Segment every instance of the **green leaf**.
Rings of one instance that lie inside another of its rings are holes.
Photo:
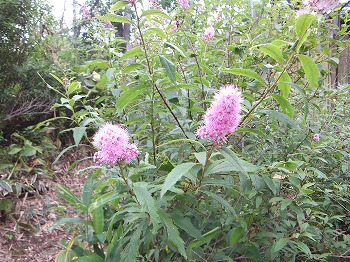
[[[296,244],[299,250],[310,256],[312,255],[312,254],[308,246],[304,243],[300,241],[295,241]]]
[[[299,126],[288,116],[285,114],[277,111],[271,110],[260,110],[256,112],[266,114],[277,119],[279,121],[294,129],[299,130],[300,130]]]
[[[180,254],[186,258],[187,258],[184,242],[182,238],[181,239],[180,234],[177,228],[173,223],[170,217],[164,211],[160,209],[159,211],[159,215],[166,228],[168,237],[168,241],[177,248],[177,250]]]
[[[233,246],[240,240],[245,233],[245,230],[241,224],[240,226],[236,227],[233,231],[230,237],[230,245]]]
[[[194,153],[195,156],[199,163],[203,166],[205,166],[206,161],[206,157],[207,157],[205,150],[204,152],[200,152]]]
[[[75,144],[76,145],[78,145],[80,142],[85,133],[86,129],[86,127],[77,127],[73,128],[73,136]]]
[[[78,217],[67,217],[69,218],[64,218],[57,220],[54,224],[50,226],[50,230],[52,230],[56,228],[61,225],[69,223],[78,223],[83,225],[90,224],[92,223],[88,221],[80,218]]]
[[[266,137],[265,133],[258,129],[243,127],[239,128],[234,132],[237,133],[252,133],[256,134],[265,138]]]
[[[233,207],[223,198],[219,195],[211,192],[209,191],[201,191],[205,194],[211,197],[217,201],[229,211],[230,211],[233,216],[237,216],[237,215]]]
[[[149,87],[146,85],[138,85],[123,92],[123,93],[118,99],[116,103],[116,107],[120,110],[122,110],[128,105],[136,100],[141,95],[145,93],[145,90]]]
[[[292,84],[293,88],[302,96],[304,103],[305,108],[304,109],[304,120],[305,122],[308,116],[309,108],[309,104],[308,97],[306,95],[304,90],[297,84]]]
[[[280,90],[281,94],[286,98],[287,98],[290,92],[291,86],[292,85],[288,84],[292,82],[292,80],[288,73],[287,72],[283,72],[279,77],[277,85],[279,90]]]
[[[145,10],[141,15],[141,17],[152,16],[157,16],[167,19],[172,19],[167,14],[160,10],[154,9],[148,9],[150,10]]]
[[[135,24],[132,21],[127,18],[128,17],[112,14],[107,14],[103,16],[96,16],[96,18],[102,20],[106,20],[112,22],[124,23]]]
[[[222,148],[218,150],[221,154],[231,165],[239,170],[239,172],[240,172],[245,175],[248,176],[247,170],[246,170],[242,164],[242,161],[244,160],[240,160],[238,156],[231,150],[227,148]]]
[[[156,34],[157,35],[161,38],[163,39],[167,39],[167,37],[163,30],[159,28],[150,28],[144,33],[144,37],[146,37],[152,34]]]
[[[183,230],[188,234],[194,238],[204,240],[204,239],[201,233],[192,223],[190,219],[191,218],[181,216],[179,215],[172,215],[173,220],[176,225]]]
[[[266,86],[267,85],[264,80],[260,75],[253,71],[248,69],[236,68],[232,68],[234,69],[226,69],[221,71],[223,72],[230,73],[236,75],[244,76],[255,79],[256,80],[262,84],[264,86]]]
[[[174,50],[176,50],[183,58],[187,58],[187,57],[184,53],[179,47],[174,44],[169,42],[165,42],[165,45],[168,46]]]
[[[176,84],[176,80],[175,67],[173,63],[169,60],[165,58],[166,57],[160,55],[159,57],[162,65],[165,70],[167,75],[171,80],[173,84]]]
[[[281,108],[283,112],[291,118],[293,118],[294,114],[294,109],[292,105],[291,105],[287,99],[282,96],[275,94],[271,94],[271,97],[275,99],[277,101]]]
[[[268,175],[263,175],[262,178],[266,184],[275,196],[277,193],[277,188],[272,179],[267,176]]]
[[[278,252],[286,246],[286,245],[290,240],[287,238],[280,238],[274,245],[274,250],[272,251],[277,252]]]
[[[182,176],[186,175],[190,170],[192,168],[197,164],[193,163],[184,163],[175,167],[167,176],[162,187],[160,195],[161,195],[162,198],[166,192],[181,179]]]
[[[86,180],[84,184],[82,196],[82,203],[87,207],[89,206],[91,202],[93,179],[94,174],[90,174],[88,178]]]
[[[123,69],[123,73],[126,74],[137,69],[143,65],[138,63],[132,63],[134,64],[130,64]]]
[[[104,194],[100,196],[92,203],[90,205],[88,209],[88,212],[92,212],[95,209],[99,208],[104,205],[112,201],[113,200],[120,198],[120,196],[118,192],[114,191],[110,191],[110,192]]]
[[[110,7],[110,12],[118,11],[119,10],[125,7],[129,2],[127,1],[119,1],[112,5],[111,9]]]
[[[267,44],[259,46],[259,50],[266,54],[272,58],[276,61],[281,65],[285,64],[284,63],[284,60],[283,55],[280,49],[276,46],[272,44]]]
[[[305,55],[301,55],[299,54],[298,56],[299,60],[301,63],[307,79],[310,85],[311,86],[316,87],[314,86],[318,86],[318,82],[320,78],[320,72],[315,62],[309,57]]]
[[[312,23],[315,19],[316,18],[315,15],[309,14],[304,14],[300,16],[299,16],[295,24],[295,32],[298,38],[299,38],[299,42],[304,38],[304,36]],[[298,44],[300,45],[303,43],[300,43]]]
[[[150,219],[153,225],[153,230],[151,232],[156,233],[159,227],[158,224],[159,224],[159,220],[158,209],[155,204],[155,202],[151,194],[148,190],[144,188],[139,186],[135,186],[134,189],[135,194],[138,201],[141,206],[146,208],[147,211],[150,216]]]
[[[142,227],[139,227],[132,235],[129,242],[120,255],[121,255],[120,261],[122,262],[126,262],[137,261],[137,256],[139,252],[140,243],[141,239],[141,235]]]
[[[127,51],[125,54],[120,57],[120,60],[123,60],[134,56],[143,55],[144,53],[141,48],[140,46],[137,46]]]
[[[93,223],[93,228],[96,234],[100,234],[103,232],[104,224],[104,211],[102,206],[98,206],[100,207],[96,208],[92,211]]]
[[[77,256],[76,255],[72,250],[61,250],[57,255],[55,259],[55,262],[65,262],[72,261],[73,258]]]
[[[67,91],[67,95],[69,95],[75,91],[80,88],[80,83],[76,81],[73,82],[68,86]]]
[[[203,235],[204,240],[196,239],[190,242],[187,249],[187,253],[190,259],[190,256],[191,258],[193,248],[202,246],[203,245],[209,243],[212,239],[216,237],[221,233],[221,228],[219,227],[217,227],[204,234]]]
[[[101,257],[97,255],[86,255],[88,256],[83,256],[76,259],[70,260],[67,261],[76,262],[104,262],[104,259]]]

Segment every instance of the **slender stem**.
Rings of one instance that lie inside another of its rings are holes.
[[[119,176],[123,179],[128,188],[129,191],[132,196],[135,196],[135,194],[129,183],[127,179],[124,175],[123,173],[123,169],[122,164],[117,165],[119,166],[120,170]]]
[[[153,74],[153,72],[148,54],[146,46],[141,29],[140,24],[140,18],[137,11],[136,5],[134,5],[135,12],[137,20],[137,29],[140,35],[140,37],[141,43],[144,49],[146,61],[148,69],[149,74],[152,76]],[[179,120],[169,105],[166,99],[153,79],[150,81],[152,81],[153,87],[154,87],[161,98],[164,104],[174,118],[177,124],[183,133],[186,138],[189,139],[184,129],[179,121]]]
[[[266,89],[261,97],[252,107],[248,112],[241,120],[239,124],[239,127],[242,127],[244,122],[254,111],[262,102],[267,96],[276,86],[282,75],[287,69],[292,58],[294,58],[294,54],[290,56],[285,66],[280,74],[271,86],[270,86]]]
[[[190,39],[187,35],[185,31],[183,31],[184,35],[187,37],[191,50],[193,53],[198,70],[198,74],[200,79],[201,87],[201,100],[205,100],[205,93],[203,81],[202,76],[202,69],[200,65],[199,61],[197,57],[197,55],[193,46],[193,44]],[[206,104],[207,103],[203,102],[203,109],[205,110],[207,109]]]
[[[190,110],[191,106],[190,94],[190,90],[188,89],[187,88],[187,92],[188,108],[188,116],[192,121],[193,119],[192,114]],[[185,73],[181,62],[179,60],[179,64],[181,71],[182,72],[185,83],[188,84],[188,81]]]

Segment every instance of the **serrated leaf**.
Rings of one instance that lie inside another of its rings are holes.
[[[305,55],[301,55],[299,54],[298,56],[299,60],[301,63],[307,79],[310,85],[314,87],[317,86],[318,86],[318,82],[320,78],[320,73],[319,69],[314,61],[309,57]]]
[[[193,163],[184,163],[175,167],[167,176],[162,187],[160,195],[161,195],[162,198],[166,192],[181,179],[181,177],[186,175],[190,170],[192,168],[197,164]]]
[[[129,2],[127,1],[119,1],[114,4],[113,5],[110,9],[110,13],[111,12],[117,11],[125,7]]]
[[[128,17],[112,14],[107,14],[103,16],[96,16],[96,18],[102,20],[106,20],[112,22],[124,23],[135,24],[132,21],[127,18]]]
[[[271,94],[271,98],[272,97],[277,101],[281,108],[283,112],[291,118],[293,118],[294,114],[294,109],[292,105],[291,105],[287,99],[282,96],[275,94]]]
[[[286,98],[287,98],[290,92],[291,86],[292,85],[288,84],[292,82],[292,80],[288,73],[287,72],[283,72],[279,77],[277,85],[279,90],[280,90],[281,94]]]
[[[176,84],[176,80],[175,67],[173,63],[169,60],[167,59],[163,56],[159,56],[160,60],[161,63],[166,72],[167,75],[171,80],[173,84]]]
[[[283,55],[280,49],[276,46],[272,44],[267,44],[259,46],[259,50],[266,54],[272,58],[276,61],[281,65],[283,65],[284,61]]]
[[[134,56],[143,55],[144,53],[141,48],[140,46],[137,46],[127,51],[125,54],[120,57],[120,60],[123,60]]]
[[[78,145],[80,142],[85,133],[86,129],[86,127],[77,127],[73,128],[73,136],[75,144],[76,145]]]
[[[244,76],[255,79],[256,80],[262,84],[264,86],[266,86],[267,85],[263,78],[260,75],[253,71],[248,69],[236,68],[232,68],[234,69],[226,69],[221,71],[223,72],[230,73],[236,75]]]
[[[128,244],[127,245],[121,253],[120,261],[123,262],[137,261],[137,255],[138,255],[141,238],[141,233],[142,229],[140,226],[132,235]]]
[[[158,209],[155,204],[155,202],[150,192],[144,188],[139,186],[134,186],[134,190],[137,200],[142,207],[146,207],[146,209],[149,215],[150,215],[150,219],[153,225],[153,230],[151,232],[156,233],[159,227],[158,228],[159,220]]]

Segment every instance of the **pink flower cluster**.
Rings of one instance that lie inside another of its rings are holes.
[[[170,32],[174,33],[175,31],[176,33],[177,27],[177,21],[173,21],[172,24],[174,25],[170,28]]]
[[[190,7],[189,2],[189,0],[178,0],[178,2],[181,6],[183,9],[188,9]]]
[[[327,12],[332,10],[339,5],[340,1],[341,0],[303,0],[303,4],[311,9],[321,12]]]
[[[206,41],[207,41],[213,38],[215,34],[215,30],[214,27],[210,27],[206,28],[206,29],[203,35],[203,40]]]
[[[104,22],[105,26],[109,28],[113,28],[113,24],[109,21],[107,20],[102,21]]]
[[[317,132],[315,135],[314,133],[313,140],[317,142],[320,140],[320,136]]]
[[[204,116],[204,125],[198,128],[196,132],[197,136],[201,138],[208,138],[214,141],[215,145],[219,145],[226,142],[226,136],[234,132],[238,127],[241,116],[241,104],[243,100],[241,95],[241,91],[237,87],[232,84],[221,87],[218,93],[215,94],[214,99],[210,107],[207,111]]]
[[[83,20],[87,20],[91,18],[91,14],[86,5],[84,3],[81,8],[82,16]]]
[[[93,138],[93,142],[95,146],[100,150],[94,154],[94,161],[98,164],[107,164],[109,167],[124,161],[128,162],[137,157],[140,153],[136,145],[129,143],[129,136],[128,132],[124,126],[120,125],[115,125],[108,123],[106,123],[97,131]]]

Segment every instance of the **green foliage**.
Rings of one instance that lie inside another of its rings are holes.
[[[341,50],[331,47],[340,43],[329,38],[327,27],[332,22],[321,16],[306,14],[297,18],[293,11],[281,1],[255,3],[254,9],[244,1],[207,1],[203,13],[193,4],[185,13],[179,6],[167,13],[157,10],[131,9],[123,0],[114,4],[109,13],[98,18],[111,21],[133,24],[132,48],[123,54],[107,51],[119,40],[111,40],[100,50],[103,57],[85,63],[78,78],[68,82],[55,77],[60,83],[60,88],[49,86],[62,98],[53,107],[62,109],[60,119],[67,119],[71,126],[65,130],[71,132],[74,140],[72,147],[81,146],[91,138],[90,130],[107,121],[126,125],[132,138],[142,153],[135,162],[108,167],[89,166],[90,174],[85,183],[82,196],[76,196],[67,188],[58,185],[60,196],[80,213],[80,218],[63,218],[54,225],[78,223],[81,231],[57,257],[69,257],[74,261],[287,261],[327,260],[346,254],[350,242],[349,197],[349,108],[348,87],[327,88],[326,76],[329,72],[323,69],[331,59],[323,59]],[[242,117],[238,130],[220,147],[207,140],[196,138],[195,131],[202,122],[203,116],[215,91],[227,83],[233,83],[242,90],[244,98]],[[215,37],[209,40],[201,38],[207,26],[215,26]],[[132,18],[124,18],[118,11],[130,8],[133,13]],[[171,32],[172,22],[168,16],[177,23],[176,32]],[[217,19],[214,11],[223,12],[224,17]],[[321,140],[313,139],[313,134],[320,134]]]

